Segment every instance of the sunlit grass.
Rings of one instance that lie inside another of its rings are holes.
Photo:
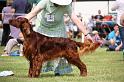
[[[83,77],[79,76],[79,71],[77,67],[73,66],[73,71],[72,73],[61,76],[54,76],[54,72],[42,73],[39,78],[29,78],[27,72],[28,74],[28,61],[23,57],[16,56],[6,57],[0,57],[0,71],[10,70],[14,72],[15,75],[13,76],[4,77],[0,77],[0,82],[124,82],[124,63],[122,55],[122,52],[106,52],[106,49],[104,48],[98,48],[94,53],[90,53],[86,55],[81,56],[81,60],[87,65],[88,75],[87,77]],[[0,54],[3,53],[3,47],[0,47]]]

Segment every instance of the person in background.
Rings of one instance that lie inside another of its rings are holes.
[[[114,30],[108,34],[107,39],[109,43],[109,45],[107,51],[118,51],[122,50],[122,44],[119,32],[119,26],[117,24],[114,26]]]
[[[123,7],[124,3],[124,0],[116,0],[111,9],[113,11],[117,11],[117,21],[116,21],[119,26],[120,26],[119,30],[120,34],[120,36],[122,40],[123,48],[122,46],[123,50],[123,57],[124,55],[124,28],[121,27],[123,27],[123,23],[122,22],[123,18],[121,18],[121,15],[123,17],[124,9],[124,5]],[[121,20],[121,24],[120,22]]]
[[[95,17],[93,15],[88,19],[87,23],[87,27],[90,33],[92,33],[93,30],[97,30],[95,27]]]
[[[6,44],[4,51],[4,54],[0,55],[3,56],[9,56],[13,47],[18,44],[22,43],[22,40],[20,38],[20,32],[21,32],[19,28],[13,27],[15,26],[10,25],[10,33],[9,38],[11,39],[7,42],[7,46]],[[14,0],[12,4],[11,11],[13,14],[13,19],[15,17],[22,16],[29,12],[30,12],[31,7],[30,9],[31,6],[29,2],[27,1],[29,0]],[[21,49],[20,50],[22,53],[22,46],[21,48],[22,45],[20,47]]]
[[[2,9],[2,18],[3,26],[3,30],[2,37],[1,46],[6,46],[7,41],[8,43],[10,31],[9,19],[13,18],[12,17],[12,12],[11,3],[7,3],[7,6]]]
[[[14,38],[18,38],[20,33],[21,32],[19,28],[13,27],[15,26],[10,25],[10,32],[9,39]]]
[[[24,39],[22,33],[20,31],[19,36],[18,38],[13,38],[9,39],[9,40],[6,45],[4,49],[4,54],[0,55],[3,56],[10,56],[11,54],[9,53],[11,53],[13,48],[15,47],[13,46],[17,46],[19,43],[20,51],[19,49],[20,53],[20,56],[23,56],[22,52],[23,50],[23,43]]]
[[[12,12],[13,12],[15,17],[24,15],[31,11],[32,7],[32,5],[27,1],[29,0],[14,0],[12,6]],[[21,3],[22,3],[22,4],[21,5]]]
[[[93,30],[91,34],[94,41],[94,42],[98,42],[102,45],[99,45],[102,47],[104,43],[105,40],[99,36],[99,32],[95,30],[94,31]]]
[[[67,35],[68,38],[72,38],[73,34],[73,25],[72,21],[71,21],[69,16],[66,14],[64,16],[64,21],[67,34]]]
[[[28,0],[14,0],[12,4],[12,10],[11,10],[13,14],[13,19],[15,17],[16,19],[16,17],[25,15],[28,11],[29,13],[28,7],[30,9],[29,5]],[[10,26],[10,36],[9,34],[10,39],[17,39],[18,38],[20,33],[20,29],[15,27],[11,25]],[[22,4],[21,5],[21,3],[22,3]]]
[[[103,18],[105,17],[101,14],[101,10],[98,10],[98,14],[97,15],[96,14],[94,18],[95,20],[95,27],[96,25],[95,30],[96,30],[101,34],[103,34],[103,31],[101,24],[103,23]],[[103,35],[103,36],[104,36],[105,35]]]
[[[101,10],[98,10],[98,14],[94,16],[96,17],[95,18],[96,22],[101,22],[102,21],[104,17],[101,13]]]
[[[123,46],[122,44],[123,54],[123,61],[124,59],[124,11],[120,18],[120,25],[121,25],[119,29],[120,35],[122,42]]]
[[[91,36],[89,34],[86,29],[78,18],[72,10],[72,5],[71,7],[72,0],[41,0],[31,12],[24,16],[29,20],[30,20],[34,17],[39,13],[42,12],[41,15],[40,25],[37,25],[40,27],[36,27],[36,29],[35,30],[40,33],[47,36],[52,37],[62,37],[66,38],[67,37],[66,32],[64,21],[64,14],[68,14],[71,19],[78,27],[84,34],[86,37],[91,39],[92,40]],[[63,58],[59,58],[52,61],[49,61],[43,65],[45,65],[42,70],[46,72],[49,71],[54,71],[55,75],[62,75],[68,73],[70,73],[72,70],[71,65],[66,61],[67,60]],[[51,63],[52,65],[49,64]],[[53,69],[50,69],[51,68]]]

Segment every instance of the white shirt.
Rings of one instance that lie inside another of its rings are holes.
[[[120,23],[120,17],[124,12],[124,0],[116,0],[112,8],[113,11],[117,10],[117,24],[121,26]]]

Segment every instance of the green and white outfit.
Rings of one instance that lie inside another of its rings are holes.
[[[65,37],[65,38],[67,37],[66,32],[65,26],[64,23],[64,17],[63,17],[65,13],[69,15],[71,15],[72,11],[71,4],[67,6],[61,6],[55,7],[53,3],[51,2],[49,1],[51,0],[41,0],[37,5],[38,7],[43,9],[42,13],[40,13],[40,16],[39,14],[38,19],[36,23],[35,31],[36,31],[44,35],[51,37]],[[62,58],[58,58],[58,59],[51,61],[48,62],[43,65],[42,70],[43,72],[54,71],[56,73],[63,74],[67,73],[72,72],[72,69],[70,64],[67,64],[69,63],[65,60],[67,59]]]

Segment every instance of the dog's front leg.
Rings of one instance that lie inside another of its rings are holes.
[[[42,62],[43,62],[41,57],[37,55],[38,56],[36,56],[32,59],[34,60],[30,62],[29,75],[29,77],[38,77],[40,74],[42,66]]]
[[[33,61],[30,60],[29,63],[30,67],[29,65],[29,71],[28,76],[31,77],[32,77],[33,71]]]

